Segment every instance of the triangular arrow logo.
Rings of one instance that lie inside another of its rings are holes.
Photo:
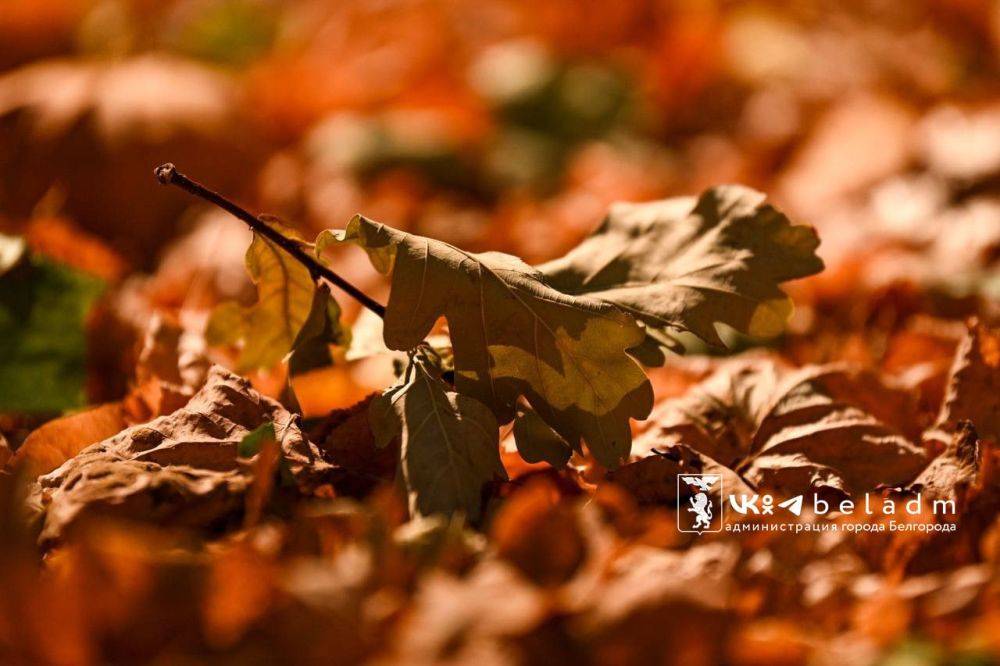
[[[796,516],[801,514],[803,503],[803,496],[799,495],[780,503],[778,506],[788,510]]]

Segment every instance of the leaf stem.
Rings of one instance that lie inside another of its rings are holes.
[[[244,209],[222,195],[209,189],[179,172],[173,164],[167,163],[156,168],[153,172],[160,183],[166,185],[174,185],[196,196],[217,206],[244,222],[253,230],[272,242],[306,267],[315,280],[324,279],[337,286],[356,300],[362,305],[381,317],[385,317],[385,307],[373,299],[304,250],[301,244],[295,240],[287,237],[274,229],[257,216]]]

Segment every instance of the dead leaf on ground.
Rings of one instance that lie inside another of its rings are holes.
[[[45,424],[30,434],[21,445],[11,461],[11,467],[21,468],[31,479],[50,472],[72,458],[85,448],[120,432],[126,425],[121,403],[111,403],[59,418]]]
[[[950,434],[959,430],[961,421],[971,421],[979,437],[1000,443],[1000,329],[973,322],[956,351],[944,400],[934,430]]]
[[[244,503],[243,495],[253,479],[249,471],[238,462],[237,447],[247,434],[267,422],[273,423],[292,476],[302,488],[312,488],[331,467],[323,462],[317,449],[304,438],[294,417],[281,406],[251,389],[248,382],[217,366],[210,370],[206,384],[183,409],[131,428],[81,451],[53,472],[40,478],[32,492],[31,503],[42,522],[41,541],[46,544],[60,539],[75,522],[91,514],[110,514],[118,517],[203,530],[218,529],[236,516]]]
[[[910,396],[884,385],[868,373],[843,365],[811,366],[795,370],[784,369],[770,361],[734,364],[721,370],[690,391],[687,396],[662,403],[651,418],[657,425],[646,433],[667,443],[680,442],[736,471],[752,485],[797,494],[823,486],[850,493],[865,492],[881,484],[906,483],[922,470],[925,460],[921,449],[906,439],[895,424],[905,424]]]

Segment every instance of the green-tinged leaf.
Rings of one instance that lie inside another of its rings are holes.
[[[402,383],[390,389],[370,403],[369,414],[376,443],[381,447],[398,436],[401,444],[401,472],[412,516],[462,511],[473,520],[479,519],[482,509],[482,492],[484,485],[496,478],[505,479],[506,475],[499,456],[498,424],[492,412],[478,400],[451,390],[431,364],[417,355],[411,364]]]
[[[262,236],[255,234],[246,256],[246,265],[250,276],[257,288],[258,301],[249,307],[241,307],[234,303],[223,303],[213,314],[205,334],[209,343],[215,345],[243,344],[237,365],[240,371],[273,367],[289,353],[313,308],[316,288],[310,272],[289,254]],[[294,231],[272,221],[267,223],[288,237],[299,240]]]
[[[652,331],[661,332],[663,345],[679,348],[673,333],[688,330],[710,344],[723,346],[715,325],[723,323],[754,338],[768,338],[780,334],[792,309],[791,301],[778,286],[782,282],[818,273],[824,266],[815,252],[819,242],[813,227],[791,224],[783,214],[764,202],[766,196],[746,187],[731,185],[709,189],[698,198],[680,197],[651,203],[614,205],[602,225],[586,240],[563,257],[538,267],[549,284],[563,293],[595,297],[629,311]]]
[[[519,454],[526,461],[530,463],[547,462],[554,467],[561,468],[569,461],[573,451],[569,444],[545,423],[536,412],[528,407],[519,407],[513,428],[513,433]]]
[[[13,260],[15,264],[0,272],[0,411],[17,412],[56,412],[83,406],[86,402],[85,388],[87,347],[85,320],[92,305],[104,288],[102,281],[37,256],[25,261]],[[16,253],[5,240],[0,246],[5,246],[3,262]]]
[[[277,437],[273,422],[269,421],[259,426],[244,436],[238,445],[237,450],[239,458],[250,458],[259,453],[265,444],[269,442],[277,442]]]
[[[408,234],[358,216],[339,237],[365,248],[378,269],[392,272],[392,289],[386,311],[384,337],[391,349],[413,350],[431,330],[439,316],[447,319],[454,350],[455,389],[488,405],[501,423],[512,420],[518,398],[523,395],[543,420],[572,445],[583,439],[600,463],[613,468],[627,456],[631,445],[629,418],[645,418],[652,407],[652,389],[640,365],[625,352],[643,341],[643,332],[631,317],[612,305],[587,297],[567,296],[546,285],[538,271],[512,256],[495,252],[472,254],[436,240]],[[316,244],[321,246],[338,237],[327,231]]]
[[[333,298],[327,285],[322,285],[315,290],[312,306],[307,319],[293,342],[292,349],[288,359],[290,376],[296,376],[320,368],[332,365],[335,361],[330,346],[346,346],[350,340],[350,332],[340,326],[341,309]]]

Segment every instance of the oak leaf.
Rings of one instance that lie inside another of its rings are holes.
[[[906,400],[909,396],[885,386],[866,373],[845,365],[808,366],[797,370],[785,369],[767,360],[754,363],[736,363],[717,372],[681,398],[664,402],[651,419],[657,424],[646,436],[659,438],[663,446],[681,442],[740,473],[749,483],[795,494],[824,486],[850,493],[870,491],[880,484],[894,485],[911,481],[927,463],[921,449],[909,441],[895,424],[878,417],[906,412],[891,403]]]
[[[518,452],[523,459],[529,463],[547,462],[553,467],[559,468],[564,467],[572,455],[573,449],[563,438],[545,423],[537,413],[528,406],[524,405],[518,407],[513,427],[513,434]]]
[[[481,516],[483,486],[495,479],[506,479],[506,474],[500,461],[497,421],[490,409],[474,398],[451,391],[432,364],[416,354],[402,383],[390,389],[370,403],[369,412],[376,444],[382,448],[398,437],[401,445],[401,476],[407,491],[411,515],[425,515],[463,510],[474,521]]]
[[[357,215],[342,233],[324,232],[317,240],[318,250],[333,242],[353,242],[365,249],[377,270],[392,274],[392,289],[386,311],[384,335],[387,347],[407,351],[419,345],[441,315],[447,319],[454,348],[456,391],[487,404],[502,424],[513,419],[518,396],[524,396],[541,418],[570,444],[584,440],[596,458],[605,466],[614,467],[627,456],[631,442],[629,418],[645,418],[652,406],[652,389],[639,364],[625,352],[643,341],[643,332],[631,318],[613,306],[591,298],[565,295],[546,285],[540,272],[512,256],[496,252],[472,254],[438,241],[401,232]]]
[[[245,259],[247,270],[258,291],[257,302],[246,308],[234,302],[224,303],[215,310],[206,333],[209,343],[217,345],[242,345],[237,368],[242,371],[276,366],[298,343],[296,365],[304,367],[317,363],[315,347],[307,353],[303,347],[316,344],[317,334],[333,341],[339,334],[339,310],[327,290],[318,290],[309,269],[268,239],[255,233]],[[294,240],[299,240],[295,232],[271,220],[269,225]],[[309,330],[302,332],[306,322],[310,322]],[[337,320],[328,321],[336,314]]]
[[[813,227],[791,224],[783,214],[765,202],[765,195],[746,187],[731,185],[709,189],[698,198],[682,197],[642,204],[616,203],[600,227],[567,255],[538,267],[549,285],[566,294],[591,296],[619,306],[645,324],[654,343],[678,350],[677,332],[689,331],[712,345],[724,345],[715,327],[719,322],[757,339],[779,335],[792,310],[792,303],[779,287],[780,283],[820,272],[824,265],[815,253],[819,240]]]
[[[334,345],[346,347],[350,339],[349,330],[342,328],[340,324],[341,311],[326,285],[321,285],[315,289],[309,314],[292,343],[288,361],[290,375],[294,376],[335,364],[335,360],[331,349]]]

